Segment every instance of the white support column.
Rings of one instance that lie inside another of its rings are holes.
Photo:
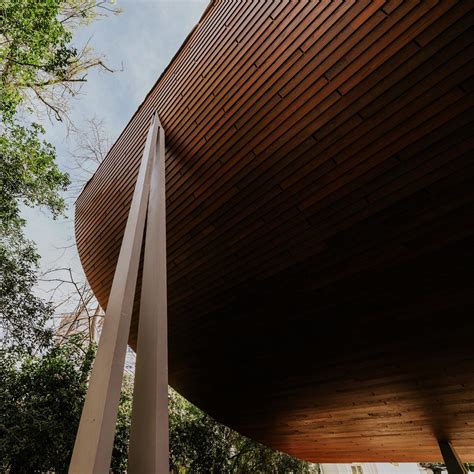
[[[132,474],[151,473],[164,474],[169,472],[168,412],[167,311],[166,230],[165,156],[165,134],[160,124],[158,135],[158,143],[152,170],[146,229],[144,262],[141,294],[136,363],[129,455],[129,471]]]
[[[80,422],[69,470],[70,474],[104,474],[109,472],[122,379],[138,272],[149,192],[152,163],[156,154],[155,149],[159,124],[156,114],[149,130],[131,205],[109,299],[108,305],[98,349]]]

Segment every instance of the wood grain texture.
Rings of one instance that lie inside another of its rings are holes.
[[[101,304],[106,307],[150,116],[157,110],[166,132],[168,302],[169,306],[169,376],[171,386],[219,420],[261,442],[304,459],[323,462],[366,461],[439,461],[437,438],[450,440],[464,461],[474,461],[474,354],[472,347],[474,254],[474,175],[472,127],[473,2],[462,1],[281,1],[268,2],[246,1],[214,1],[140,107],[76,202],[76,237],[81,260],[90,283]],[[133,319],[129,344],[135,347],[138,319]]]

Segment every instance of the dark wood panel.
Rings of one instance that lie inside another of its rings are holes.
[[[471,2],[450,0],[430,1],[340,1],[328,2],[213,2],[144,101],[76,202],[76,237],[81,260],[92,288],[105,308],[151,114],[157,109],[166,132],[167,213],[170,382],[175,388],[221,421],[262,442],[305,459],[323,462],[364,461],[432,461],[440,458],[436,438],[450,439],[464,461],[474,461],[474,355],[471,348],[474,247],[474,175],[472,129],[473,15]],[[129,342],[136,346],[138,297]]]

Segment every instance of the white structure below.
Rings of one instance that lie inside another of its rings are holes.
[[[145,262],[144,269],[137,351],[137,366],[132,413],[132,428],[130,454],[130,473],[164,474],[169,472],[168,421],[167,389],[168,383],[167,358],[166,269],[166,258],[164,148],[164,133],[156,113],[149,130],[132,200],[109,298],[107,310],[69,469],[69,474],[108,474],[110,467],[119,401],[132,314],[146,219],[148,223],[145,241],[145,256],[149,261]]]
[[[321,468],[322,474],[426,474],[430,472],[423,468],[418,463],[354,463],[350,464],[321,464]]]

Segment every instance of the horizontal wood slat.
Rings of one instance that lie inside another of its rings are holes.
[[[474,461],[474,358],[472,354],[474,251],[474,176],[472,128],[473,2],[449,0],[403,1],[399,0],[236,2],[212,1],[202,18],[146,98],[76,202],[76,240],[84,270],[101,305],[106,306],[151,114],[157,110],[166,132],[167,223],[169,331],[169,378],[174,387],[217,419],[262,442],[305,459],[322,462],[367,461],[439,461],[437,438],[450,439],[463,461]],[[129,343],[134,348],[139,321],[134,316]]]

